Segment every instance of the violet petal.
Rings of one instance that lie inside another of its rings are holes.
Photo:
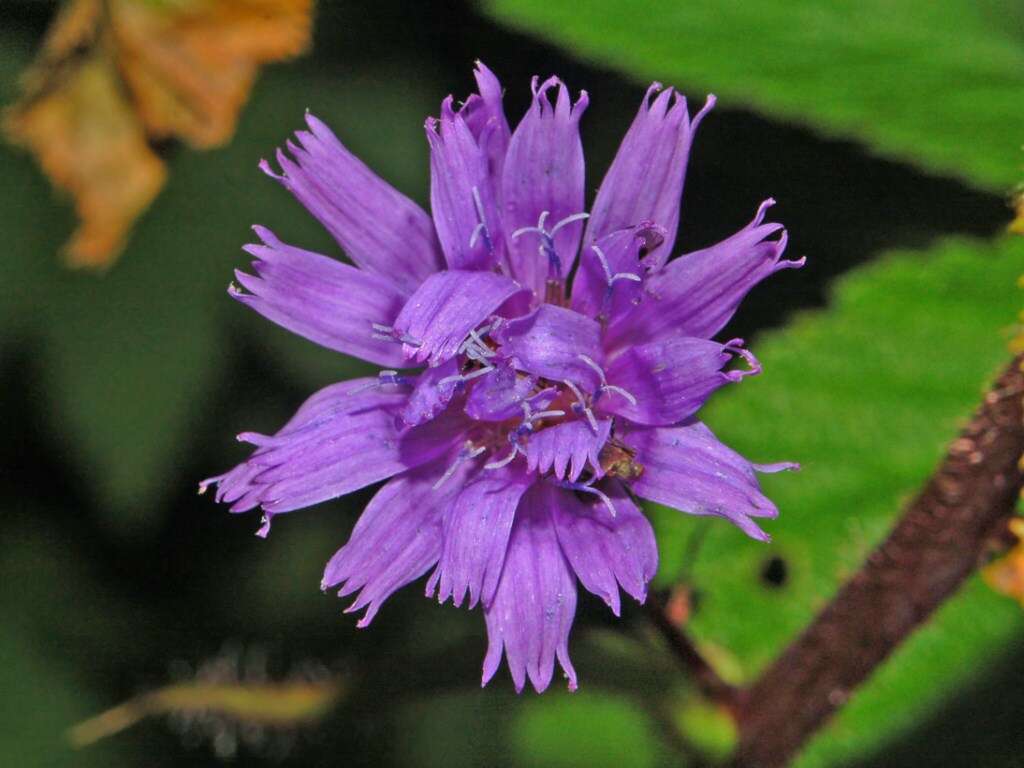
[[[416,378],[414,389],[410,394],[407,405],[400,415],[405,425],[414,426],[435,418],[448,404],[462,385],[457,379],[461,367],[457,356],[436,367],[426,369]]]
[[[762,223],[766,209],[775,201],[767,200],[759,209],[753,221],[738,233],[715,245],[677,258],[662,270],[648,276],[641,304],[609,327],[605,342],[610,348],[627,344],[634,340],[651,341],[671,332],[702,338],[710,338],[724,327],[750,289],[765,278],[780,270],[802,266],[805,260],[791,261],[780,260],[786,245],[785,232],[779,240],[765,241],[767,237],[782,228],[780,224]]]
[[[463,116],[453,111],[450,95],[443,101],[440,119],[429,118],[425,127],[431,155],[431,208],[437,234],[450,269],[487,270],[497,265],[504,254],[504,237],[494,184],[491,178],[487,157],[478,144]]]
[[[761,492],[753,464],[719,441],[705,425],[697,420],[677,427],[642,427],[623,424],[616,435],[635,453],[635,461],[643,467],[642,474],[630,482],[631,490],[640,497],[696,515],[714,515],[730,520],[748,535],[762,541],[769,541],[771,537],[759,527],[753,518],[775,518],[778,513],[776,505]],[[776,469],[795,468],[795,465],[776,465]]]
[[[620,613],[619,586],[640,603],[645,601],[648,584],[657,570],[658,553],[654,530],[642,511],[635,505],[618,483],[608,483],[606,490],[618,512],[614,518],[609,515],[606,507],[598,502],[586,503],[567,490],[557,492],[557,500],[551,507],[559,542],[563,552],[583,586],[606,602],[617,617]]]
[[[606,391],[596,407],[598,411],[618,415],[637,423],[651,425],[668,425],[677,423],[693,415],[718,388],[752,374],[760,372],[760,368],[752,354],[742,348],[742,340],[737,339],[725,344],[671,333],[654,342],[632,346],[616,357],[607,367],[607,381],[628,392],[632,399],[614,390]],[[746,369],[722,370],[735,356],[744,358],[752,368]]]
[[[544,304],[531,314],[508,322],[499,331],[501,341],[518,369],[534,375],[558,381],[570,380],[592,390],[599,384],[600,377],[593,367],[584,361],[581,354],[599,365],[604,361],[600,340],[601,332],[599,324],[593,319],[559,306]]]
[[[246,292],[233,288],[229,291],[232,296],[265,317],[291,331],[328,348],[385,366],[398,366],[404,363],[399,345],[374,338],[372,326],[374,322],[389,322],[396,318],[405,301],[405,296],[390,279],[351,266],[331,258],[282,243],[272,232],[262,227],[253,228],[264,244],[249,244],[244,249],[256,259],[253,264],[256,276],[236,270],[236,278]]]
[[[542,475],[551,472],[558,478],[575,482],[589,463],[596,476],[603,474],[600,462],[600,452],[610,435],[612,419],[597,420],[597,432],[586,419],[576,419],[547,427],[528,437],[525,449],[528,470]]]
[[[435,489],[435,484],[445,470],[445,463],[441,461],[403,474],[390,480],[378,491],[362,513],[348,541],[331,559],[325,568],[321,590],[337,588],[340,597],[360,592],[346,613],[367,608],[357,627],[367,627],[385,600],[396,590],[422,576],[438,559],[441,553],[443,519],[448,507],[461,488],[465,468]]]
[[[580,256],[580,265],[574,278],[570,306],[575,311],[594,318],[602,317],[606,321],[624,314],[640,301],[642,281],[646,271],[640,260],[642,248],[649,250],[664,240],[664,230],[650,222],[641,222],[636,226],[611,232],[584,249]]]
[[[459,270],[447,270],[433,275],[424,282],[404,306],[394,323],[396,334],[405,340],[404,349],[406,357],[417,362],[429,361],[430,366],[436,366],[455,355],[469,332],[478,326],[510,298],[522,292],[522,288],[512,280],[496,273]]]
[[[468,607],[472,609],[480,600],[486,605],[491,601],[500,576],[515,512],[522,496],[535,479],[514,466],[493,470],[483,470],[467,484],[453,503],[444,524],[444,544],[440,562],[427,587],[427,596],[432,596],[436,585],[438,601],[443,603],[450,597],[456,606],[460,607],[468,591]]]
[[[584,91],[573,105],[566,87],[557,78],[551,77],[538,87],[536,77],[533,81],[533,99],[530,107],[512,136],[505,161],[502,180],[503,214],[508,245],[508,259],[512,276],[543,300],[551,261],[550,274],[564,279],[572,268],[583,231],[583,220],[569,222],[558,228],[552,237],[540,232],[518,230],[537,226],[542,214],[546,212],[544,229],[550,233],[562,220],[584,211],[584,158],[579,133],[579,122],[588,101]],[[556,100],[553,106],[547,92],[557,88]]]
[[[504,111],[501,85],[494,73],[481,62],[477,60],[474,75],[479,92],[470,96],[459,111],[465,120],[472,135],[483,152],[487,162],[488,174],[494,189],[500,192],[500,182],[504,162],[511,134]]]
[[[262,169],[289,189],[332,235],[356,265],[370,272],[390,279],[408,296],[426,276],[443,268],[444,261],[431,218],[416,204],[385,182],[347,150],[323,122],[307,112],[306,119],[309,130],[295,133],[299,143],[287,142],[291,158],[281,149],[276,155],[283,174],[276,175],[265,160],[261,165]]]
[[[557,489],[539,482],[524,496],[517,511],[499,584],[491,604],[484,609],[488,635],[488,647],[483,666],[482,682],[485,686],[497,671],[504,651],[517,693],[522,690],[528,676],[536,692],[543,692],[551,682],[556,656],[567,678],[569,690],[576,690],[577,678],[568,653],[568,640],[575,612],[577,596],[575,579],[559,545],[551,515]]]
[[[649,89],[634,120],[601,184],[593,205],[584,242],[586,246],[615,230],[635,225],[644,220],[652,220],[666,230],[665,240],[648,255],[649,263],[657,269],[668,260],[676,237],[684,182],[689,152],[694,132],[705,114],[714,105],[714,96],[709,96],[706,104],[691,121],[688,113],[686,99],[671,89],[661,90],[660,84],[653,84]]]
[[[410,430],[400,431],[395,422],[408,397],[405,392],[393,392],[373,377],[333,385],[315,394],[277,434],[270,436],[244,432],[239,438],[258,446],[250,458],[229,472],[208,482],[218,484],[216,500],[232,504],[231,511],[240,512],[260,506],[270,515],[289,511],[340,496],[438,458],[463,440],[466,422],[460,413]]]
[[[473,419],[479,421],[504,421],[521,415],[524,402],[529,398],[536,382],[535,377],[519,374],[506,362],[500,362],[494,373],[482,378],[472,389],[466,401],[466,413]]]

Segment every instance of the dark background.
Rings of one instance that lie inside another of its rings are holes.
[[[0,147],[0,232],[23,282],[10,283],[0,329],[0,381],[5,439],[0,444],[0,595],[3,620],[0,763],[7,765],[215,765],[222,760],[196,726],[181,733],[154,720],[75,755],[63,746],[63,730],[75,721],[172,679],[172,671],[228,653],[265,654],[270,674],[277,679],[323,666],[345,680],[344,702],[321,723],[269,735],[263,746],[240,745],[236,761],[314,766],[587,764],[585,716],[575,715],[562,692],[549,693],[565,733],[547,739],[524,713],[536,696],[515,697],[503,670],[486,691],[475,689],[486,641],[481,616],[430,604],[415,585],[393,597],[368,631],[357,631],[337,600],[318,591],[321,566],[345,538],[371,491],[278,519],[267,542],[255,539],[256,516],[233,516],[195,493],[197,480],[224,470],[245,455],[232,436],[243,429],[272,430],[315,387],[353,375],[356,365],[253,318],[221,292],[210,304],[218,335],[210,347],[215,373],[200,393],[189,395],[172,458],[137,496],[121,495],[113,506],[102,490],[101,466],[82,461],[77,440],[48,396],[56,376],[43,322],[77,324],[99,349],[139,342],[112,319],[141,309],[102,298],[105,281],[138,281],[140,292],[159,290],[163,283],[219,293],[242,263],[249,223],[268,224],[286,240],[335,252],[302,209],[255,168],[301,121],[304,106],[328,120],[348,146],[413,198],[426,204],[427,156],[421,121],[449,91],[464,97],[472,88],[472,61],[482,57],[502,80],[513,125],[527,103],[529,76],[555,74],[592,96],[583,131],[592,194],[637,106],[645,85],[564,57],[553,49],[494,25],[465,3],[380,2],[321,3],[310,55],[263,71],[232,146],[205,155],[168,145],[172,182],[141,222],[120,264],[107,276],[61,274],[55,253],[72,228],[72,215],[24,153]],[[780,201],[773,214],[791,230],[790,255],[810,257],[804,271],[782,273],[770,291],[756,290],[734,322],[733,333],[749,339],[801,309],[823,303],[828,282],[884,248],[926,245],[945,232],[993,236],[1008,220],[1005,200],[868,154],[861,149],[724,104],[703,124],[690,162],[677,251],[706,245],[738,229],[769,194]],[[1008,659],[877,765],[972,765],[972,750],[1019,755],[1022,658]],[[588,671],[580,711],[589,712],[586,685],[626,691],[640,710],[664,690],[663,660],[608,663],[599,645],[573,642],[577,666]],[[44,2],[8,2],[0,6],[0,93],[10,102],[17,73],[42,36],[55,6]],[[659,735],[656,747],[624,748],[619,765],[674,764],[671,742]],[[108,364],[116,352],[96,375],[124,382],[97,405],[115,421],[127,406],[115,393],[132,392],[132,373]],[[596,600],[582,596],[576,630],[616,626]],[[627,635],[645,632],[642,616],[630,605],[624,619]],[[192,307],[170,308],[163,325],[192,322]],[[125,441],[151,439],[126,432]]]

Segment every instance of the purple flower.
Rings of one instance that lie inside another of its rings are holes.
[[[276,435],[240,434],[257,448],[245,463],[208,481],[234,513],[262,508],[264,536],[274,516],[384,481],[346,543],[328,563],[321,588],[356,597],[347,611],[366,610],[358,625],[366,626],[392,592],[430,572],[425,592],[457,606],[482,604],[489,637],[482,682],[490,681],[505,655],[517,692],[529,679],[538,692],[549,686],[556,657],[574,690],[577,680],[567,649],[579,582],[620,614],[620,588],[642,603],[658,562],[655,535],[635,499],[643,498],[693,514],[725,517],[755,539],[769,539],[755,519],[776,517],[778,509],[760,491],[755,472],[775,472],[794,464],[754,465],[718,441],[695,414],[714,390],[761,370],[741,340],[713,341],[751,287],[775,271],[804,263],[780,260],[787,240],[780,224],[763,222],[769,199],[745,228],[716,245],[670,260],[691,139],[714,97],[692,119],[680,94],[652,84],[587,214],[579,122],[588,102],[585,91],[574,102],[558,78],[532,83],[533,103],[513,133],[506,122],[498,79],[481,63],[475,73],[479,91],[457,109],[449,96],[425,126],[430,149],[432,217],[372,173],[314,116],[277,157],[281,174],[260,166],[293,193],[336,239],[353,265],[283,243],[262,226],[254,229],[262,243],[249,245],[254,274],[239,271],[229,294],[278,324],[327,347],[387,367],[379,376],[335,384],[317,392]]]

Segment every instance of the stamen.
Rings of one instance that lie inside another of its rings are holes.
[[[550,230],[549,235],[553,237],[560,229],[572,223],[589,218],[589,213],[581,212],[565,217],[560,221]]]
[[[504,458],[498,461],[489,463],[484,465],[484,470],[496,470],[508,465],[516,458],[520,451],[519,447],[517,445],[513,445],[510,454]]]
[[[563,380],[563,382],[573,393],[576,396],[578,403],[573,407],[585,414],[592,429],[596,435],[599,431],[599,427],[596,418],[591,410],[586,404],[585,399],[583,394],[575,384],[568,380]]]
[[[535,232],[543,236],[547,234],[544,225],[550,212],[545,210],[541,213],[536,226],[530,226],[519,228],[512,233],[512,239],[516,239],[521,235],[528,232]]]
[[[401,334],[393,327],[375,322],[371,324],[374,331],[371,337],[382,340],[402,343],[415,348],[423,346],[423,342],[407,334]]]
[[[561,486],[571,490],[593,494],[599,498],[609,511],[613,518],[617,517],[617,513],[614,505],[611,499],[601,490],[592,486],[595,478],[591,478],[587,483],[576,483],[564,482],[560,483]]]
[[[624,279],[636,282],[642,282],[641,276],[635,273],[629,272],[620,272],[612,276],[610,283],[611,284],[620,279]]]
[[[478,187],[474,186],[472,190],[474,205],[478,218],[478,222],[471,235],[469,243],[470,248],[474,247],[478,238],[482,235],[485,246],[490,253],[494,251],[493,245],[488,228],[486,224],[483,204]]]
[[[587,355],[581,353],[577,355],[579,359],[593,369],[598,375],[602,385],[606,384],[606,377],[602,368],[591,358]]]
[[[470,338],[463,342],[458,351],[459,354],[465,354],[472,360],[486,364],[489,358],[495,357],[493,351]]]
[[[472,194],[476,211],[481,224],[484,220],[484,211],[482,201],[478,187],[474,186],[472,189]]]
[[[609,288],[617,281],[623,279],[629,280],[637,282],[642,282],[642,278],[638,274],[630,272],[623,272],[612,274],[608,260],[602,249],[595,244],[590,247],[595,253],[605,275],[606,282]]]
[[[563,382],[573,393],[581,405],[584,401],[583,393],[575,384],[569,380],[564,380]]]
[[[473,361],[488,365],[488,360],[494,356],[493,354],[489,354],[483,349],[473,344],[466,352],[467,356]]]
[[[480,335],[488,333],[493,325],[488,325],[476,330],[471,330],[466,338],[459,347],[458,353],[465,353],[472,359],[486,364],[487,359],[495,357],[497,353],[489,347]]]
[[[741,338],[736,338],[726,342],[723,346],[724,350],[739,356],[746,362],[749,367],[748,371],[739,369],[730,371],[725,374],[728,378],[737,381],[749,375],[756,375],[762,372],[762,367],[760,363],[750,350],[743,348],[744,340]]]
[[[477,240],[482,232],[485,228],[485,224],[481,221],[473,228],[469,242],[469,247],[471,248],[475,247]]]
[[[482,338],[482,334],[487,334],[491,329],[493,325],[487,325],[477,329],[470,330],[469,334],[476,342],[482,346],[486,346]]]
[[[514,431],[510,433],[509,438],[513,442],[513,438],[517,441],[525,437],[533,432],[533,423],[526,421],[524,421],[517,426]]]
[[[370,389],[377,388],[387,385],[396,386],[411,386],[411,382],[408,377],[400,375],[398,371],[394,370],[381,370],[378,374],[378,381],[374,382],[370,382],[356,389],[351,391],[351,395],[359,394]]]
[[[533,226],[527,226],[514,230],[511,236],[513,240],[526,233],[535,232],[542,235],[546,235],[546,231],[539,227]]]
[[[612,392],[617,394],[629,401],[631,405],[637,405],[637,398],[624,388],[616,385],[611,385],[607,383],[606,376],[602,368],[591,358],[584,354],[578,354],[579,359],[592,368],[593,368],[600,378],[600,386],[598,392],[598,396],[604,392]],[[596,395],[595,402],[598,399]]]
[[[432,485],[432,490],[437,490],[444,482],[450,478],[464,461],[478,456],[486,450],[485,446],[474,447],[470,441],[467,441],[463,449],[441,477]]]
[[[558,418],[566,415],[564,410],[548,410],[535,413],[528,416],[529,421],[537,421],[546,418]]]
[[[588,218],[590,214],[583,212],[569,215],[555,224],[550,231],[545,228],[547,218],[550,212],[545,210],[540,214],[537,225],[524,227],[515,230],[512,234],[512,239],[516,239],[524,233],[537,233],[540,237],[538,252],[548,258],[549,264],[548,288],[550,293],[561,294],[562,267],[560,258],[555,248],[554,237],[557,232],[564,227],[575,222]],[[559,303],[550,301],[546,298],[549,303]],[[552,286],[553,281],[558,286]],[[553,298],[559,298],[556,294]]]
[[[449,382],[467,382],[479,377],[490,373],[494,371],[496,367],[487,365],[485,368],[478,369],[467,374],[459,374],[446,377],[437,382],[439,387]]]
[[[616,385],[602,385],[602,390],[615,393],[627,400],[631,405],[636,406],[638,402],[637,398],[625,389]]]

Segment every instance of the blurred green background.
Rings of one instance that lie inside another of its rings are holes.
[[[319,766],[654,766],[708,764],[728,741],[728,728],[693,692],[634,605],[616,622],[596,598],[582,597],[572,643],[581,691],[515,695],[503,673],[483,692],[476,687],[486,639],[481,616],[424,601],[415,585],[394,596],[367,632],[317,589],[323,564],[346,538],[370,491],[277,520],[268,541],[255,538],[255,516],[232,516],[195,492],[197,480],[226,469],[245,455],[234,433],[274,430],[313,389],[358,373],[360,365],[285,333],[231,301],[224,292],[253,223],[267,224],[289,242],[336,255],[338,249],[299,204],[255,168],[313,111],[379,173],[426,206],[428,167],[422,123],[447,93],[468,94],[473,60],[480,57],[502,78],[513,123],[527,104],[529,76],[556,73],[592,98],[583,124],[590,192],[594,190],[651,79],[676,85],[698,103],[712,90],[721,100],[697,138],[686,184],[678,252],[712,243],[742,226],[767,195],[791,234],[789,255],[809,257],[805,270],[781,273],[752,294],[726,333],[750,340],[767,372],[714,400],[705,419],[722,437],[757,461],[798,460],[805,470],[766,483],[783,510],[768,547],[725,527],[654,509],[662,553],[661,589],[683,580],[696,596],[691,630],[724,673],[740,683],[758,672],[804,625],[879,538],[932,467],[1003,360],[1016,323],[1024,246],[1002,234],[1011,216],[1006,195],[1023,172],[1024,14],[1010,2],[635,3],[620,0],[412,3],[320,2],[310,55],[264,69],[230,146],[204,154],[168,144],[169,184],[138,224],[119,263],[105,275],[68,271],[56,255],[74,225],[72,212],[24,152],[0,145],[0,373],[4,430],[0,461],[0,766],[163,766],[220,764],[232,750],[185,717],[150,721],[80,752],[65,746],[68,726],[226,653],[265,658],[275,680],[325,667],[345,683],[342,701],[321,723],[264,733],[238,723],[238,763]],[[1021,607],[975,580],[894,657],[802,755],[800,766],[1015,766],[1024,762],[1024,663]],[[0,4],[0,102],[9,104],[56,7],[51,2],[14,0]]]

